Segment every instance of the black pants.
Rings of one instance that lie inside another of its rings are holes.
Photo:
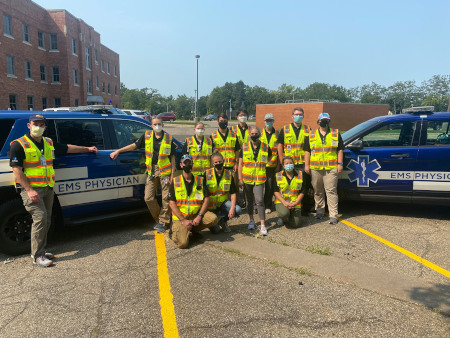
[[[304,196],[301,209],[302,215],[308,215],[311,210],[314,206],[314,192],[311,181],[311,175],[307,174],[304,170],[304,164],[300,164],[302,165],[295,165],[295,170],[300,171],[302,171],[303,180],[303,184],[304,190],[303,189]]]
[[[264,203],[265,209],[271,209],[272,207],[272,200],[274,195],[274,191],[276,183],[276,177],[275,179],[276,171],[276,167],[272,167],[274,168],[266,168],[266,175],[267,179],[265,183]]]

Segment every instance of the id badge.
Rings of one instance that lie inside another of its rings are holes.
[[[332,146],[338,146],[338,141],[336,140],[332,140]]]
[[[315,150],[312,150],[311,152],[311,156],[314,156],[315,154]]]
[[[196,199],[199,200],[203,200],[202,193],[200,192],[196,192]]]
[[[263,155],[261,159],[263,163],[264,162],[267,162],[267,156]]]
[[[170,150],[172,149],[168,148],[165,148],[164,151],[165,156],[166,155],[170,155]]]
[[[291,145],[287,145],[287,151],[291,151]]]
[[[229,191],[230,189],[230,184],[224,184],[224,189],[225,191]]]
[[[46,160],[44,156],[41,156],[40,158],[41,166],[46,166],[47,164]]]

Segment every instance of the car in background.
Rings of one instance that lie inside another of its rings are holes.
[[[115,108],[111,105],[89,105],[85,106],[69,107],[47,108],[42,111],[48,112],[55,111],[53,112],[58,112],[62,111],[67,112],[87,112],[105,114],[112,114],[127,115],[127,114],[118,108]]]
[[[141,110],[137,110],[123,109],[122,111],[126,113],[127,115],[131,115],[138,116],[146,120],[151,122],[152,118],[152,117],[147,111]]]
[[[403,114],[380,116],[362,123],[342,134],[345,147],[344,154],[344,171],[339,175],[338,192],[341,199],[353,200],[380,201],[397,203],[428,204],[450,205],[450,113],[446,112],[433,113],[431,107],[417,107],[406,110]]]
[[[111,160],[110,153],[134,142],[144,134],[146,130],[151,130],[151,123],[139,117],[118,114],[98,112],[76,112],[0,111],[0,252],[17,255],[30,252],[31,217],[24,207],[20,195],[15,191],[13,170],[9,165],[9,151],[11,142],[29,132],[27,125],[31,114],[40,113],[47,118],[47,128],[44,135],[50,137],[54,142],[84,146],[97,146],[98,153],[81,153],[58,156],[53,160],[56,182],[53,189],[55,194],[52,224],[57,226],[64,225],[74,225],[82,223],[149,212],[143,197],[146,178],[145,149],[140,149],[120,154],[115,161]],[[178,170],[183,143],[174,139],[176,150],[176,162]]]
[[[205,121],[213,121],[217,120],[218,116],[219,115],[214,114],[210,114],[203,117],[204,122]]]
[[[256,120],[256,116],[254,115],[250,115],[248,118],[248,120]]]
[[[176,117],[174,113],[172,112],[164,112],[159,114],[155,117],[161,119],[163,121],[169,121],[171,122],[176,121]]]

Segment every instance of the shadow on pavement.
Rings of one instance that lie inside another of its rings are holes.
[[[450,317],[450,285],[442,284],[434,284],[432,288],[417,287],[410,290],[410,296],[413,301],[417,302],[426,306],[434,309],[438,309],[445,314]]]

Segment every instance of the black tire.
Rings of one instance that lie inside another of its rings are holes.
[[[32,219],[30,214],[26,211],[22,201],[20,198],[16,198],[0,205],[0,251],[5,254],[18,255],[24,254],[30,252],[30,240]]]

